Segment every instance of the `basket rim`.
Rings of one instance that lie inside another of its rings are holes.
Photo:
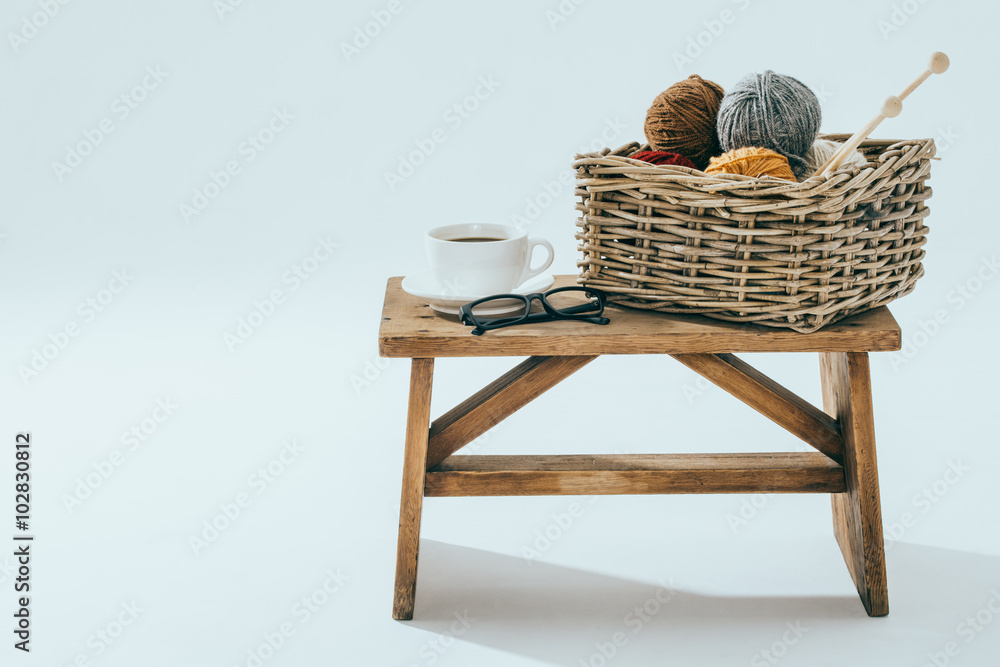
[[[605,148],[599,151],[574,155],[573,168],[577,170],[577,179],[588,176],[588,168],[607,168],[598,173],[608,174],[617,168],[626,169],[621,176],[638,180],[667,180],[711,190],[768,186],[768,194],[780,194],[793,192],[814,191],[818,187],[823,189],[851,180],[861,178],[854,186],[863,185],[889,171],[894,163],[885,158],[887,153],[907,147],[921,147],[909,161],[932,158],[937,150],[934,139],[869,139],[862,141],[858,148],[881,147],[878,167],[871,162],[866,167],[840,168],[824,176],[814,174],[800,181],[791,181],[771,176],[757,177],[735,174],[708,174],[699,169],[674,165],[655,165],[628,157],[638,151],[650,149],[649,145],[633,141],[612,150]],[[818,138],[844,142],[853,135],[832,133],[819,135]]]

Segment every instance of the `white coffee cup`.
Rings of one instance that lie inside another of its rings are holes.
[[[442,290],[462,296],[483,296],[506,293],[548,269],[554,258],[553,246],[546,239],[529,239],[526,231],[512,226],[488,223],[463,223],[438,227],[426,232],[425,245],[428,261]],[[537,246],[547,248],[547,258],[538,266],[530,266],[533,253]]]

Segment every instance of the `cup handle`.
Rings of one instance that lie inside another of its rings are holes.
[[[546,271],[551,265],[554,259],[554,248],[548,240],[539,238],[540,239],[530,239],[529,244],[525,268],[518,285],[522,284]],[[540,266],[536,267],[531,266],[534,251],[537,246],[541,246],[547,249],[547,258]]]

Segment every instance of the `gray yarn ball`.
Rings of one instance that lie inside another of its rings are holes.
[[[717,132],[722,150],[726,152],[741,147],[759,147],[771,149],[787,157],[795,175],[800,178],[807,170],[806,155],[818,136],[821,123],[821,108],[818,98],[808,87],[796,79],[769,71],[747,75],[726,93],[721,103],[717,120]]]

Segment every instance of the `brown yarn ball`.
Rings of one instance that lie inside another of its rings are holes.
[[[681,154],[691,159],[700,169],[704,169],[712,156],[722,153],[716,131],[717,116],[724,93],[722,87],[697,75],[692,75],[686,79],[676,83],[656,97],[646,116],[644,131],[647,141],[653,149]]]

